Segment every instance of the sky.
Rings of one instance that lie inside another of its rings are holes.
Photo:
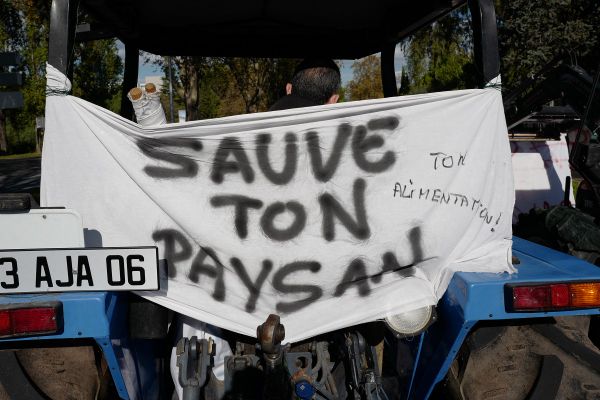
[[[160,68],[154,64],[145,62],[145,58],[160,57],[149,53],[144,53],[144,55],[140,55],[138,78],[138,82],[144,82],[146,76],[155,76],[157,75],[162,76],[162,72]],[[351,67],[354,60],[342,60],[342,66],[340,70],[341,74],[342,82],[344,86],[352,79],[352,69]],[[398,44],[395,54],[395,62],[396,74],[399,79],[402,67],[405,63],[405,57]],[[117,45],[120,57],[124,60],[124,45],[119,41],[117,41]]]

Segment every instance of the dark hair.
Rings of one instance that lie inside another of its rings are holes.
[[[338,92],[341,84],[341,78],[339,69],[335,63],[331,60],[306,59],[299,64],[296,68],[295,73],[291,81],[292,87],[292,92],[297,95],[320,104],[325,104],[330,97]]]

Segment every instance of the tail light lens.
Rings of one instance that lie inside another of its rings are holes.
[[[600,307],[600,282],[575,282],[571,283],[560,283],[529,285],[506,285],[506,303],[508,311],[545,311],[569,309],[584,308],[591,308]]]
[[[571,293],[571,302],[572,306],[577,307],[596,307],[600,306],[600,283],[579,283],[570,285]]]
[[[51,303],[37,304],[27,303],[22,305],[13,305],[0,307],[0,338],[36,335],[46,335],[59,333],[62,329],[63,324],[62,307],[62,303]]]

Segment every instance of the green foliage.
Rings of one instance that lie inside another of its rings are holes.
[[[76,44],[74,51],[75,60],[73,86],[73,95],[82,98],[100,106],[107,108],[114,112],[118,112],[120,108],[120,102],[121,84],[123,67],[121,59],[118,55],[116,43],[116,39],[108,39]]]
[[[516,87],[524,80],[538,73],[551,61],[562,60],[568,63],[580,65],[589,72],[597,68],[600,57],[600,5],[597,0],[548,0],[544,1],[518,0],[503,0],[498,3],[497,11],[499,19],[499,34],[501,55],[503,86],[510,88]]]
[[[21,112],[16,114],[15,112],[16,118],[9,118],[6,125],[9,153],[14,154],[26,153],[35,151],[36,147],[35,130],[35,120],[31,121],[21,117],[27,114]]]
[[[600,56],[600,6],[597,0],[497,0],[496,4],[501,62],[502,83],[504,88],[509,90],[516,87],[525,80],[541,72],[548,63],[560,61],[580,65],[589,72],[595,70]],[[433,91],[467,88],[476,86],[476,73],[472,58],[472,44],[470,18],[467,8],[463,7],[418,32],[402,44],[406,55],[410,89],[407,93],[419,93]]]
[[[9,0],[0,0],[0,45],[1,43],[0,51],[11,51],[22,45],[23,38],[21,33],[23,29],[22,20],[16,7],[13,1]]]
[[[410,80],[408,74],[408,73],[405,68],[403,68],[401,74],[400,89],[399,87],[398,93],[399,95],[403,95],[411,93],[410,92]]]
[[[294,67],[299,60],[287,59],[255,58],[226,58],[222,60],[228,68],[238,95],[242,98],[246,113],[262,111],[266,111],[279,98],[285,95],[285,84],[289,82],[293,74]]]
[[[285,94],[285,84],[291,79],[294,68],[298,60],[290,59],[240,58],[186,57],[173,57],[172,62],[175,109],[185,107],[188,120],[210,118],[253,112],[266,111],[278,99]],[[161,67],[167,76],[168,66],[163,58],[146,59]],[[166,80],[161,98],[168,115],[168,80]]]
[[[466,9],[464,7],[453,12],[429,26],[419,31],[403,45],[407,59],[407,76],[403,78],[405,82],[407,77],[409,90],[403,89],[402,93],[419,93],[459,89],[474,87],[476,83],[472,55],[470,30]]]
[[[383,98],[383,91],[380,72],[381,67],[380,58],[378,55],[370,55],[354,62],[352,65],[353,79],[347,84],[345,93],[352,101],[377,98]]]
[[[0,0],[0,51],[16,51],[23,57],[23,64],[18,68],[24,74],[24,84],[20,89],[24,97],[24,106],[22,110],[4,110],[5,126],[0,126],[0,135],[6,131],[10,152],[34,151],[35,147],[35,118],[44,115],[45,101],[45,64],[48,57],[48,43],[51,0]],[[114,39],[75,45],[74,54],[75,59],[73,93],[78,96],[115,111],[120,108],[120,96],[119,89],[122,67]],[[83,22],[87,18],[81,14],[78,21]],[[0,117],[0,124],[4,121]]]

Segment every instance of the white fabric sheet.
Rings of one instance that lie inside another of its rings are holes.
[[[286,341],[295,341],[344,327],[436,303],[444,292],[454,271],[510,272],[511,220],[514,198],[511,158],[500,92],[490,89],[427,94],[238,116],[145,128],[73,96],[48,96],[46,108],[46,134],[42,166],[42,201],[44,206],[65,206],[81,213],[91,245],[116,246],[157,245],[164,267],[160,292],[140,293],[151,300],[205,323],[251,336],[270,313],[279,313],[286,328]],[[47,68],[52,92],[61,91],[66,80],[52,67]]]

